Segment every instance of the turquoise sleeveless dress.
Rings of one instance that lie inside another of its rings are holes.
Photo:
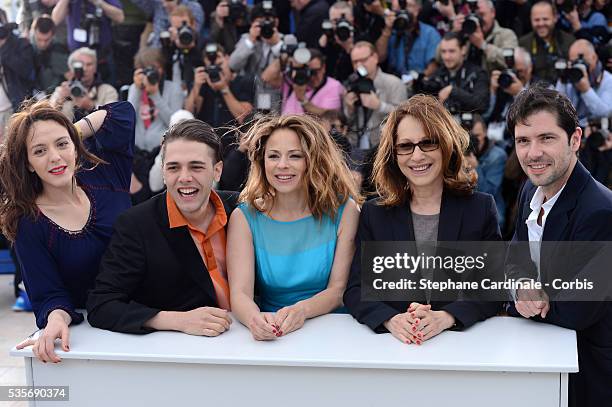
[[[293,221],[285,222],[273,220],[268,216],[243,203],[238,206],[246,218],[250,228],[254,247],[256,280],[255,285],[256,299],[262,312],[275,312],[281,308],[292,305],[300,301],[311,297],[326,289],[331,271],[336,247],[338,228],[345,205],[340,206],[335,220],[325,215],[319,222],[313,215]]]

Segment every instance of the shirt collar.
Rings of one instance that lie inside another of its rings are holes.
[[[166,201],[170,229],[178,227],[186,226],[192,229],[197,229],[195,226],[191,225],[181,212],[170,194],[166,192]],[[217,218],[222,226],[227,225],[227,215],[220,197],[215,191],[211,189],[209,200],[215,209],[215,218]]]
[[[548,214],[556,202],[560,195],[564,189],[566,184],[564,184],[561,188],[555,195],[545,202],[543,202],[545,197],[542,187],[538,187],[532,198],[530,202],[530,208],[532,211],[527,220],[528,221],[533,220],[538,218],[541,209],[544,209],[545,214]]]

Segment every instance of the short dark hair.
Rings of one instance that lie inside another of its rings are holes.
[[[546,111],[556,116],[557,123],[566,133],[569,139],[579,125],[578,116],[576,110],[568,98],[555,90],[539,85],[535,85],[524,90],[519,93],[511,105],[507,115],[507,128],[512,137],[515,138],[515,128],[517,124],[524,124],[528,117],[534,114],[542,111]]]
[[[318,49],[314,48],[309,48],[309,49],[311,56],[311,61],[315,59],[317,59],[321,61],[322,65],[325,65],[326,63],[326,58],[324,54]]]
[[[253,21],[258,18],[263,17],[269,16],[270,17],[277,18],[277,14],[275,9],[273,8],[269,10],[265,10],[263,6],[263,3],[259,3],[252,7],[250,16],[250,20]]]
[[[187,119],[176,124],[166,131],[163,137],[161,148],[162,150],[162,158],[164,157],[167,144],[173,141],[180,139],[189,141],[193,141],[205,144],[209,146],[213,150],[215,163],[221,161],[222,161],[222,145],[219,137],[210,125],[198,119]]]
[[[472,116],[472,128],[478,123],[480,123],[486,131],[487,127],[487,125],[483,117],[478,113],[474,113]],[[468,129],[468,131],[470,130],[472,129]]]
[[[459,33],[451,31],[449,32],[448,32],[443,36],[442,40],[445,41],[457,40],[458,43],[460,47],[464,46],[466,42],[465,37]]]
[[[43,14],[35,20],[34,25],[34,30],[39,32],[43,34],[46,34],[50,32],[55,32],[56,26],[54,22],[48,14]]]

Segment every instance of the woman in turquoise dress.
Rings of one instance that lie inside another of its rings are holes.
[[[354,250],[354,238],[358,221],[360,196],[339,149],[318,121],[310,117],[293,115],[262,119],[254,125],[247,135],[251,168],[246,185],[240,196],[240,204],[230,217],[227,244],[227,261],[232,313],[249,329],[256,340],[269,340],[278,338],[300,328],[307,319],[331,312],[340,308]]]

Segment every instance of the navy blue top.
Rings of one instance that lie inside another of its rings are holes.
[[[82,230],[75,232],[65,230],[39,211],[37,218],[22,217],[19,222],[15,245],[27,292],[32,304],[38,328],[46,327],[48,314],[55,309],[62,309],[71,315],[73,325],[83,321],[83,316],[74,308],[84,308],[88,290],[93,288],[101,257],[110,239],[115,218],[123,211],[131,206],[129,191],[132,169],[135,127],[135,111],[129,102],[117,102],[100,107],[108,112],[101,127],[95,134],[84,141],[87,150],[107,162],[90,169],[92,165],[88,163],[76,174],[77,184],[83,188],[91,203],[89,217]]]

